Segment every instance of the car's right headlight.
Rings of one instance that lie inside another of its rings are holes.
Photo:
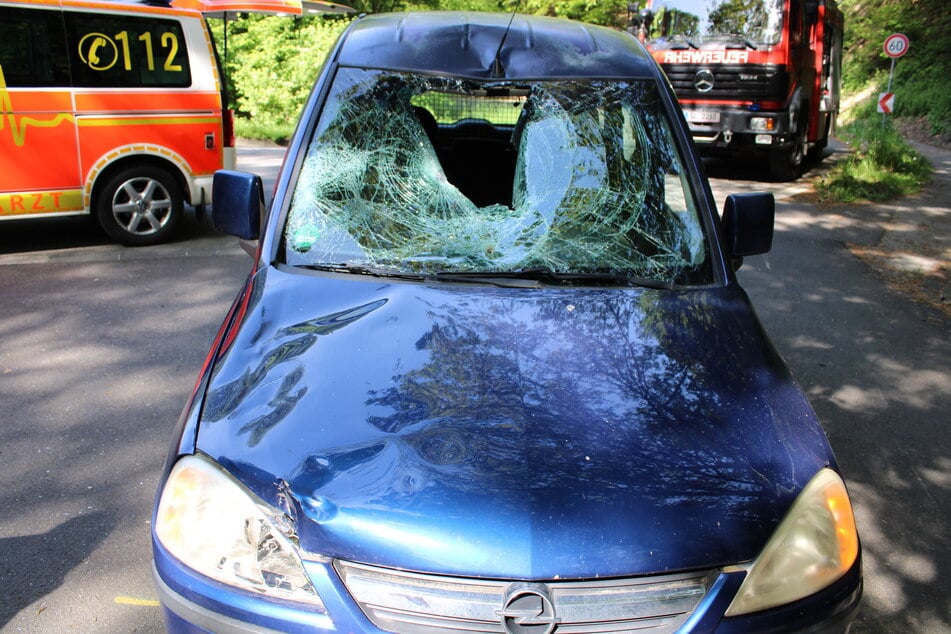
[[[848,572],[858,557],[859,545],[851,504],[844,483],[839,475],[831,469],[825,468],[819,471],[803,489],[758,558],[753,562],[743,583],[725,614],[729,617],[766,609],[804,598],[832,584]]]
[[[162,491],[155,522],[155,532],[162,545],[185,565],[204,575],[229,585],[271,596],[303,602],[323,613],[323,605],[304,569],[293,543],[274,525],[284,519],[282,515],[268,506],[214,462],[202,456],[184,456],[175,464]]]

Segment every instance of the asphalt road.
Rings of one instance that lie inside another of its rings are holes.
[[[231,239],[215,234],[193,219],[178,243],[143,249],[125,249],[109,243],[86,220],[0,223],[0,518],[0,632],[161,632],[162,624],[150,578],[149,522],[152,500],[171,431],[212,338],[251,262]],[[765,325],[822,417],[853,494],[865,554],[866,596],[855,632],[951,632],[951,605],[944,581],[950,571],[948,530],[951,459],[947,439],[951,394],[951,340],[947,318],[889,289],[842,244],[872,239],[879,228],[874,219],[819,210],[795,197],[809,185],[762,183],[753,169],[736,179],[735,164],[708,164],[719,204],[727,191],[772,190],[779,198],[776,242],[770,255],[749,259],[739,273]],[[274,174],[282,152],[269,148],[242,148],[238,167]]]

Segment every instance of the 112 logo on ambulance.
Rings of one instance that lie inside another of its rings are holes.
[[[130,35],[128,31],[121,31],[113,37],[100,33],[88,33],[79,41],[78,50],[80,60],[92,70],[101,72],[111,70],[121,58],[123,71],[132,71],[132,57],[130,53]],[[178,36],[172,32],[162,32],[159,37],[160,46],[166,54],[162,69],[171,72],[182,72],[182,65],[174,62],[179,50]],[[144,45],[146,66],[148,71],[156,70],[151,31],[147,31],[138,35],[137,40]]]

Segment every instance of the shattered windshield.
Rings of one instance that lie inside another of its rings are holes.
[[[712,282],[705,235],[656,88],[650,81],[583,81],[487,82],[347,68],[339,70],[304,160],[283,235],[288,264],[319,267],[358,267],[409,274],[518,272],[538,268],[565,274],[605,273],[687,284]]]
[[[694,47],[705,42],[718,41],[769,45],[778,43],[782,32],[784,0],[662,0],[653,4],[654,16],[649,30],[653,43],[669,43],[672,48],[678,45]]]

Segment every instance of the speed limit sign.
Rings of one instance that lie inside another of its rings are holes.
[[[885,40],[883,48],[886,55],[891,58],[896,59],[901,57],[906,54],[909,48],[909,39],[903,34],[897,33],[891,35]]]

